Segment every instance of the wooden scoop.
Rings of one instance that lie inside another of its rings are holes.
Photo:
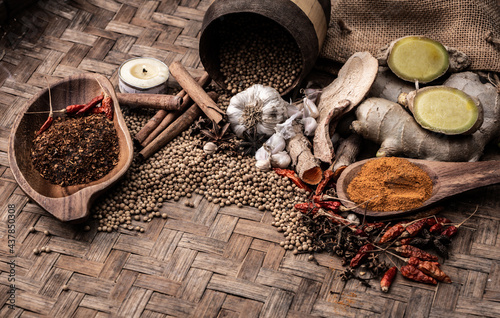
[[[433,190],[430,198],[417,208],[409,210],[405,210],[382,212],[366,210],[366,216],[381,217],[400,215],[410,213],[427,207],[441,200],[466,191],[500,182],[500,161],[466,162],[444,162],[413,159],[407,159],[428,173],[433,183]],[[347,192],[347,187],[351,181],[360,171],[363,164],[370,160],[377,160],[375,159],[367,159],[355,163],[348,166],[342,173],[337,182],[337,190],[338,196],[343,204],[348,208],[353,208],[353,212],[364,214],[365,210],[362,206],[355,208],[356,204],[350,201]]]
[[[113,100],[114,113],[113,124],[118,136],[120,151],[118,163],[109,173],[98,180],[92,182],[64,187],[53,184],[41,177],[39,172],[33,167],[30,156],[35,133],[49,116],[43,113],[48,109],[48,89],[42,90],[30,100],[26,104],[13,126],[9,142],[9,165],[18,184],[30,198],[55,217],[62,221],[81,222],[88,218],[92,202],[101,194],[123,177],[133,161],[133,143],[122,114],[113,86],[106,77],[97,74],[85,73],[65,78],[51,85],[53,107],[55,111],[63,109],[68,105],[77,104],[83,101],[88,101],[102,92],[100,83]]]

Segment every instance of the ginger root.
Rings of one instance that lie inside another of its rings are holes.
[[[467,134],[471,134],[477,130],[481,125],[483,121],[483,113],[481,105],[478,99],[474,99],[462,91],[454,88],[443,86],[432,86],[407,93],[409,94],[402,93],[398,99],[398,102],[409,109],[412,113],[416,121],[424,128],[428,130],[448,135]]]
[[[456,88],[475,98],[479,99],[482,105],[484,118],[483,123],[479,130],[470,135],[464,135],[448,136],[432,132],[424,129],[417,124],[413,117],[398,104],[381,98],[370,98],[364,101],[356,110],[357,120],[352,123],[353,130],[364,138],[372,141],[381,145],[376,156],[401,156],[431,160],[444,161],[478,161],[481,156],[485,146],[492,140],[500,135],[500,96],[495,87],[489,83],[483,84],[476,73],[464,72],[452,75],[443,85]]]
[[[387,46],[381,49],[377,57],[381,65],[388,65],[391,70],[399,77],[403,80],[420,83],[428,83],[438,78],[444,74],[449,70],[453,72],[461,71],[470,65],[470,59],[463,53],[455,49],[446,47],[439,42],[423,36],[408,36],[396,40],[392,42]]]

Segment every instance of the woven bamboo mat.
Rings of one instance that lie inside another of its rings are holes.
[[[343,269],[338,258],[323,254],[316,255],[318,264],[308,261],[306,255],[294,255],[278,246],[283,237],[270,225],[271,215],[253,208],[217,207],[198,197],[195,209],[184,206],[183,201],[167,203],[161,208],[171,217],[146,223],[144,233],[124,231],[104,233],[58,222],[26,197],[14,180],[7,159],[8,140],[13,121],[25,102],[46,85],[44,75],[57,78],[83,72],[101,73],[117,84],[117,69],[124,60],[136,56],[154,56],[168,63],[179,60],[194,74],[202,72],[197,49],[201,21],[210,1],[188,0],[147,1],[143,0],[42,0],[3,26],[0,52],[0,220],[0,317],[370,317],[500,317],[500,185],[470,192],[447,202],[444,215],[459,222],[479,206],[478,213],[462,227],[452,246],[451,256],[442,266],[454,283],[434,286],[413,283],[398,277],[389,294],[381,293],[375,281],[369,289],[356,280],[345,282],[338,278]],[[8,215],[15,216],[15,245],[8,245]],[[46,245],[53,251],[36,256],[32,250]],[[38,232],[28,233],[29,227],[35,227]],[[43,230],[50,230],[51,236],[44,236]],[[8,308],[12,300],[16,309]],[[9,289],[15,283],[15,292]]]

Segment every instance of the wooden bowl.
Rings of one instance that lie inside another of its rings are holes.
[[[49,114],[27,114],[27,112],[49,111],[49,100],[48,89],[43,90],[31,99],[17,119],[12,129],[9,142],[9,152],[8,156],[10,167],[18,184],[29,197],[47,211],[61,221],[82,222],[88,218],[92,202],[103,192],[117,182],[127,171],[133,161],[133,143],[121,112],[113,86],[105,76],[91,73],[67,77],[51,85],[51,91],[53,110],[60,110],[69,105],[86,103],[102,92],[99,82],[112,98],[114,110],[113,123],[118,136],[119,146],[119,160],[117,165],[106,175],[100,179],[89,183],[62,187],[54,184],[43,178],[33,165],[30,156],[36,131],[40,128],[47,118]],[[55,114],[55,116],[67,116],[63,114]]]

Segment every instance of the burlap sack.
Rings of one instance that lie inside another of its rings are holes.
[[[500,72],[500,1],[496,0],[332,0],[332,13],[329,27],[325,41],[319,58],[335,62],[343,63],[354,53],[360,51],[368,51],[375,55],[380,48],[398,38],[409,35],[423,35],[441,42],[447,46],[453,47],[467,54],[471,59],[470,70],[480,70]]]

